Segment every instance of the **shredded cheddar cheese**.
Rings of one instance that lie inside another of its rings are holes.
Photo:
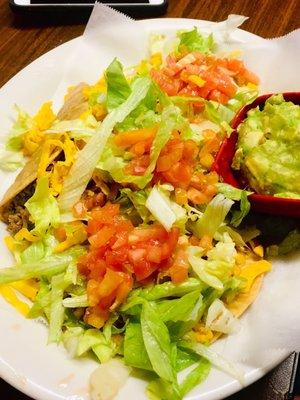
[[[49,139],[46,140],[43,144],[41,157],[38,169],[38,178],[48,175],[49,177],[49,186],[51,191],[53,195],[59,194],[62,188],[63,180],[67,174],[74,161],[74,158],[77,151],[77,148],[73,141],[69,138],[67,134],[61,134],[54,137],[49,135]],[[61,149],[64,153],[64,161],[57,161],[51,166],[53,162],[52,158],[53,151],[56,149]]]
[[[199,87],[203,87],[205,84],[207,82],[200,77],[196,75],[190,75],[188,78],[189,81],[193,83],[197,86]]]
[[[255,278],[260,275],[271,270],[272,267],[270,263],[265,260],[261,260],[250,264],[242,268],[239,276],[247,279],[247,284],[243,291],[247,293],[250,289],[252,285]]]
[[[32,279],[28,279],[30,280],[24,280],[15,282],[10,284],[9,286],[13,287],[15,289],[20,293],[33,302],[36,298],[39,286],[37,282]]]
[[[24,316],[27,316],[28,312],[29,312],[30,308],[28,304],[20,300],[13,289],[10,285],[1,285],[0,288],[0,293],[6,301],[10,304],[19,312]]]

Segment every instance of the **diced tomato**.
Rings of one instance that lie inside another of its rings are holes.
[[[227,104],[228,100],[229,102],[229,97],[225,94],[220,91],[221,90],[214,89],[209,93],[208,98],[210,100],[216,101],[222,104]]]
[[[105,322],[108,320],[109,316],[110,315],[109,310],[105,310],[101,309],[98,305],[93,307],[89,307],[86,311],[84,318],[84,322],[98,329],[99,329],[104,326]]]
[[[132,160],[130,162],[125,168],[125,172],[131,175],[138,175],[136,176],[144,175],[147,168],[149,164],[150,159],[149,155],[142,155],[142,156],[135,158]]]
[[[164,241],[167,236],[167,232],[161,225],[155,224],[145,228],[135,228],[133,232],[129,234],[128,240],[129,244],[134,245],[141,242],[147,242],[151,240],[153,240]]]
[[[97,291],[99,297],[105,297],[111,294],[119,285],[123,280],[122,273],[111,270],[113,269],[107,268],[106,273],[103,280],[102,281],[98,286]]]
[[[89,278],[98,281],[102,280],[105,274],[107,265],[103,259],[96,259],[94,263],[91,270],[90,271]]]
[[[123,265],[128,261],[128,255],[126,250],[128,250],[125,248],[118,248],[120,249],[111,250],[107,250],[105,254],[105,260],[108,266],[109,265],[112,269],[117,270],[122,270]]]
[[[135,248],[128,251],[128,257],[130,262],[135,265],[139,263],[142,259],[145,259],[146,255],[146,249],[142,248]]]
[[[101,247],[107,244],[107,243],[110,239],[110,238],[114,236],[116,232],[115,228],[111,226],[105,226],[102,228],[96,233],[88,238],[89,243],[94,247]]]
[[[197,143],[192,140],[188,140],[184,142],[184,147],[183,149],[182,158],[188,161],[191,160],[195,159],[197,157],[199,150]]]
[[[147,261],[152,262],[158,264],[161,262],[162,258],[162,251],[161,246],[157,245],[154,244],[147,247],[146,257]]]
[[[245,69],[242,74],[242,76],[245,80],[247,82],[254,83],[252,84],[258,85],[259,83],[259,79],[256,74],[255,74],[247,69]]]
[[[172,228],[169,233],[160,224],[155,224],[141,228],[134,228],[130,221],[119,214],[119,208],[112,204],[108,204],[100,209],[91,211],[91,218],[87,228],[90,245],[90,251],[78,260],[78,270],[87,277],[87,293],[90,306],[85,316],[85,321],[94,326],[101,326],[107,319],[107,311],[114,309],[122,303],[133,286],[133,273],[136,280],[142,283],[155,278],[154,274],[169,265],[178,242],[179,234],[179,228]]]
[[[169,273],[171,278],[171,280],[174,284],[178,284],[184,282],[188,277],[188,268],[183,267],[178,265],[174,265],[169,269]]]
[[[155,82],[160,86],[160,88],[170,96],[175,96],[178,92],[180,86],[180,82],[178,78],[173,80],[168,77],[161,72],[154,69],[150,70],[150,75]]]
[[[116,296],[115,300],[113,304],[110,308],[112,310],[113,310],[121,304],[127,297],[129,293],[132,289],[133,285],[133,279],[128,274],[124,274],[123,281],[119,286],[117,289]]]
[[[147,278],[153,274],[158,268],[158,264],[154,264],[146,260],[142,260],[142,261],[136,263],[133,268],[134,268],[134,271],[137,281],[141,281]]]

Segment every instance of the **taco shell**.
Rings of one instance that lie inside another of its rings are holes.
[[[38,149],[27,162],[21,172],[17,176],[14,182],[5,193],[0,203],[0,218],[2,219],[5,206],[7,205],[20,193],[33,182],[37,179],[37,175],[38,167],[41,155],[41,149]],[[69,91],[66,101],[58,113],[57,118],[60,120],[76,119],[88,108],[88,104],[84,95],[83,94],[83,88],[88,85],[81,83]],[[56,159],[62,150],[57,148],[53,152],[51,157],[52,161]]]

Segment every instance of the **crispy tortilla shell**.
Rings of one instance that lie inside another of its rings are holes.
[[[260,291],[262,284],[264,274],[260,274],[262,275],[257,276],[254,281],[250,289],[247,293],[242,293],[238,294],[232,302],[227,305],[227,308],[232,312],[235,317],[239,318],[248,308],[254,302],[258,295]],[[224,334],[219,332],[213,332],[213,338],[211,341],[211,343],[215,342],[218,339]]]
[[[0,203],[0,219],[2,216],[4,207],[29,185],[36,180],[37,176],[38,167],[41,155],[41,149],[38,149],[27,162],[21,172],[17,176],[14,182],[5,193]],[[57,116],[61,120],[68,120],[77,118],[89,107],[82,89],[88,85],[81,83],[71,89],[65,102]],[[59,156],[61,149],[53,149],[51,160],[55,160]]]

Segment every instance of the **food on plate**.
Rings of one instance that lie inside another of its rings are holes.
[[[233,168],[240,171],[249,184],[250,188],[261,194],[269,194],[280,197],[300,198],[300,106],[284,99],[282,95],[273,95],[266,101],[262,110],[258,107],[249,111],[245,120],[239,125],[238,130],[239,135],[236,152],[233,161]]]
[[[117,59],[113,60],[100,80],[94,85],[81,84],[68,90],[63,108],[55,115],[49,102],[44,104],[33,118],[20,108],[7,142],[8,155],[0,164],[7,169],[26,164],[0,203],[2,219],[11,235],[5,238],[5,243],[14,256],[16,265],[0,270],[0,291],[6,300],[28,318],[44,317],[49,326],[49,342],[63,343],[71,356],[80,358],[92,352],[101,364],[101,370],[92,375],[91,388],[95,398],[106,398],[115,394],[124,383],[130,371],[125,366],[146,371],[149,381],[147,392],[150,398],[180,399],[209,375],[211,363],[242,380],[240,372],[230,363],[210,349],[209,345],[221,335],[234,333],[238,328],[238,318],[251,304],[259,292],[264,274],[271,270],[271,264],[264,259],[264,250],[257,239],[260,232],[254,227],[240,227],[249,210],[248,192],[223,183],[211,168],[222,141],[231,133],[230,122],[237,111],[257,96],[258,78],[232,53],[219,55],[213,37],[203,35],[195,29],[181,32],[166,57],[163,52],[164,38],[159,35],[153,42],[148,59],[126,70]],[[115,382],[115,386],[102,388],[97,382],[99,374]],[[193,365],[192,369],[180,383],[177,377],[179,372]],[[123,359],[123,364],[111,359],[115,357]]]

